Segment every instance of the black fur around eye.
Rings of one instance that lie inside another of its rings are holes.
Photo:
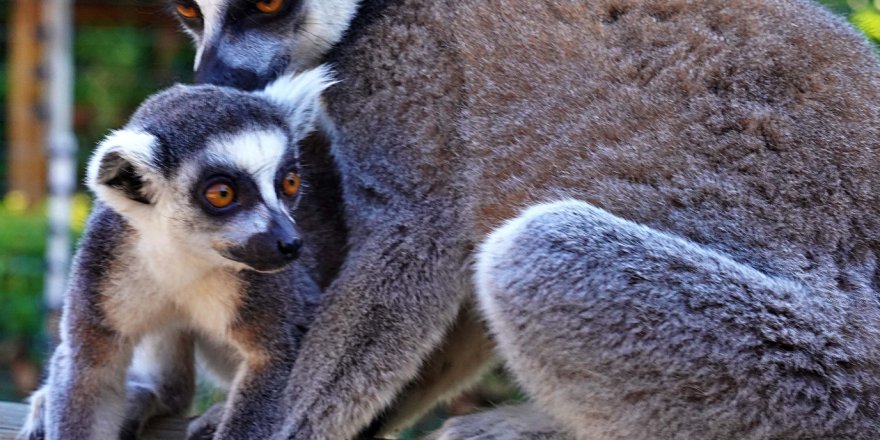
[[[177,16],[183,24],[192,29],[195,30],[199,29],[203,23],[203,16],[200,8],[196,2],[192,0],[177,0],[170,5],[171,13]]]
[[[287,18],[300,9],[302,5],[302,0],[247,0],[230,7],[227,11],[224,23],[229,26],[228,31],[234,32],[255,26],[272,26],[274,23],[285,28],[296,24],[288,22]]]
[[[196,197],[202,206],[208,213],[217,215],[227,213],[239,206],[238,202],[239,198],[238,191],[234,179],[224,176],[216,176],[205,180],[197,192]]]
[[[201,183],[192,186],[191,195],[194,204],[201,207],[206,213],[212,216],[224,216],[233,214],[243,209],[249,209],[262,202],[258,186],[249,175],[238,170],[224,166],[208,166],[202,172],[197,181]]]
[[[242,191],[235,179],[225,175],[215,175],[215,176],[204,179],[202,184],[196,187],[193,196],[205,212],[212,215],[222,215],[231,213],[241,207],[242,197],[247,197],[247,191]]]
[[[199,18],[200,15],[197,7],[195,7],[179,3],[176,6],[176,10],[180,16],[186,19],[190,20]]]
[[[283,177],[281,181],[281,190],[283,195],[287,197],[293,197],[297,195],[299,191],[301,184],[300,178],[299,174],[295,171],[288,171]]]
[[[232,204],[235,200],[236,193],[234,187],[227,183],[219,182],[213,184],[206,189],[204,193],[204,197],[209,204],[215,208],[221,209],[226,208]]]
[[[267,14],[274,14],[280,11],[284,6],[286,2],[285,0],[258,0],[256,4],[256,8],[261,12]]]

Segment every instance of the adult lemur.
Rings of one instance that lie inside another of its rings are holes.
[[[350,250],[327,294],[328,302],[307,336],[288,385],[284,438],[349,439],[384,412],[388,428],[407,420],[481,370],[491,346],[466,309],[475,297],[507,365],[534,401],[531,408],[500,409],[451,421],[436,435],[447,438],[505,438],[561,436],[595,439],[786,439],[877,438],[880,426],[880,65],[870,47],[847,25],[807,0],[363,0],[357,9],[355,0],[180,0],[176,10],[198,45],[197,79],[254,89],[283,71],[330,60],[342,81],[328,96],[328,112],[336,124],[331,151],[340,175]]]
[[[321,67],[294,77],[284,76],[257,94],[213,86],[176,86],[151,98],[140,107],[125,128],[108,136],[97,149],[89,165],[87,182],[98,198],[77,254],[60,329],[61,342],[52,357],[47,384],[32,398],[32,416],[21,437],[59,439],[93,439],[136,438],[148,417],[185,412],[193,396],[194,353],[222,383],[232,385],[215,438],[266,438],[279,427],[278,405],[305,327],[311,319],[319,290],[301,263],[291,264],[299,255],[302,242],[290,214],[300,197],[300,167],[297,144],[313,129],[320,93],[328,84],[328,71]],[[192,435],[209,435],[213,425],[204,425]]]

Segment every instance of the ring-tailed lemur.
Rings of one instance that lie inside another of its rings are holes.
[[[194,354],[226,387],[232,385],[215,438],[267,438],[279,425],[278,403],[303,334],[317,303],[318,288],[300,263],[290,264],[298,257],[302,243],[291,214],[300,196],[300,166],[297,144],[313,130],[319,109],[319,95],[330,84],[328,68],[321,67],[296,76],[284,76],[259,92],[251,93],[215,86],[176,86],[145,101],[122,130],[113,132],[97,148],[88,166],[87,184],[98,197],[75,260],[60,329],[61,341],[52,357],[46,385],[33,396],[31,420],[21,437],[57,439],[91,439],[136,438],[148,417],[179,413],[188,408],[193,394]]]
[[[661,439],[876,438],[880,428],[880,283],[880,66],[872,49],[847,24],[808,0],[362,0],[352,20],[356,0],[176,1],[178,14],[198,45],[197,77],[204,81],[253,89],[284,70],[331,61],[343,82],[327,95],[328,112],[336,127],[331,153],[340,172],[350,251],[305,342],[290,379],[284,439],[349,439],[383,413],[390,423],[405,422],[482,370],[492,345],[462,305],[478,301],[505,362],[534,401],[535,410],[502,410],[450,421],[439,438],[542,438]]]

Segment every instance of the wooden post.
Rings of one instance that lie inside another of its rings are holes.
[[[39,39],[39,32],[41,17],[40,2],[33,0],[13,0],[9,44],[9,91],[8,110],[9,120],[8,165],[8,188],[12,191],[20,191],[26,198],[29,205],[42,198],[46,191],[46,157],[43,147],[43,136],[38,110],[40,99],[40,89],[38,70],[41,63],[41,49]]]
[[[44,286],[44,297],[48,312],[49,335],[57,336],[56,323],[62,307],[71,254],[70,219],[73,193],[76,189],[76,139],[73,133],[73,94],[72,15],[71,0],[43,0],[45,31],[45,57],[44,64],[46,72],[45,84],[46,134],[44,140],[48,154],[48,201],[49,233],[46,251],[47,267]]]

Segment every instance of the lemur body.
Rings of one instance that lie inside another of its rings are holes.
[[[301,22],[321,22],[327,4],[347,12],[355,1],[249,2],[184,2],[213,12],[186,22],[200,49],[196,76],[206,81],[251,88],[273,77],[280,65],[294,68],[329,60],[342,80],[326,99],[335,128],[330,151],[341,177],[349,250],[341,270],[326,291],[328,301],[310,330],[290,378],[284,438],[350,439],[384,412],[389,422],[406,421],[481,370],[492,344],[461,308],[478,302],[502,357],[532,399],[531,409],[501,409],[449,421],[438,438],[730,439],[872,439],[880,432],[880,311],[877,300],[880,253],[880,150],[880,66],[871,48],[850,27],[811,2],[795,0],[546,0],[363,0],[352,23],[332,22],[347,32],[314,36],[338,44],[325,57],[284,62]],[[291,6],[271,13],[256,9],[263,4]],[[259,57],[245,52],[258,45]]]
[[[218,438],[266,438],[279,427],[278,403],[302,337],[317,304],[319,289],[303,264],[295,263],[302,243],[291,216],[299,197],[300,169],[298,143],[312,131],[319,106],[318,96],[328,84],[327,69],[316,69],[295,77],[283,77],[258,94],[211,86],[176,86],[151,98],[142,105],[124,129],[114,132],[101,143],[90,162],[87,182],[98,197],[75,259],[60,330],[61,340],[51,360],[47,384],[33,397],[31,420],[22,437],[58,439],[91,439],[136,438],[150,416],[180,414],[188,409],[193,395],[195,355],[231,390],[217,426],[197,427],[192,436],[214,435]]]

